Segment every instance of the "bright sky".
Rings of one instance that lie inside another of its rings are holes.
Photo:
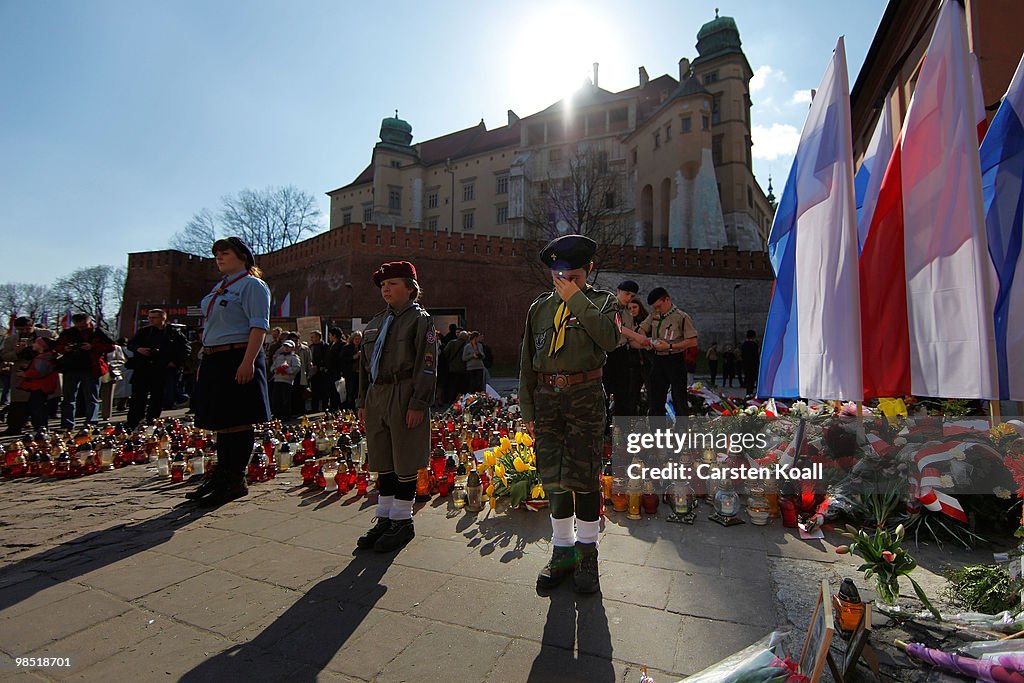
[[[885,0],[825,3],[814,0],[671,0],[631,2],[528,0],[516,3],[441,2],[393,2],[170,0],[147,2],[113,1],[0,0],[0,231],[4,266],[0,280],[47,283],[79,266],[126,263],[127,252],[160,249],[200,208],[218,209],[221,197],[243,189],[292,184],[318,197],[326,226],[327,191],[348,183],[367,165],[382,119],[397,110],[413,127],[414,143],[485,121],[489,129],[504,125],[508,108],[524,116],[548,106],[591,74],[591,63],[600,62],[600,86],[615,91],[636,85],[641,64],[653,78],[665,73],[676,76],[680,57],[696,58],[696,33],[718,8],[737,22],[746,55],[756,75],[751,88],[755,172],[764,187],[771,171],[778,195],[796,147],[812,87],[817,86],[839,35],[845,33],[851,79],[855,79],[885,6]]]

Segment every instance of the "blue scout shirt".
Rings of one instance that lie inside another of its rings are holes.
[[[269,287],[260,279],[248,274],[233,282],[237,274],[218,282],[212,291],[201,301],[201,309],[206,317],[202,340],[203,346],[216,346],[248,342],[251,328],[269,330],[270,302],[271,298]],[[227,283],[231,283],[221,294],[217,295],[218,290]],[[211,308],[210,304],[216,294],[216,298]]]

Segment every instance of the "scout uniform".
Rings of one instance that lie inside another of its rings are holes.
[[[674,408],[677,415],[689,414],[688,388],[687,373],[684,356],[686,350],[678,348],[654,350],[653,365],[648,390],[649,416],[664,416],[667,412],[665,406],[669,387],[672,391]],[[689,316],[673,305],[666,313],[653,313],[640,323],[638,331],[652,339],[663,339],[671,346],[679,346],[681,341],[698,337],[697,332]],[[657,287],[648,296],[649,305],[669,295],[665,288]]]
[[[253,360],[253,378],[242,385],[235,380],[236,372],[245,359],[252,329],[269,330],[271,295],[266,283],[255,275],[255,258],[250,248],[238,237],[230,237],[214,243],[212,251],[215,256],[220,251],[232,251],[245,262],[245,270],[224,277],[201,302],[204,319],[202,338],[202,359],[198,370],[196,390],[192,398],[196,426],[217,432],[217,467],[212,477],[206,480],[196,489],[186,494],[186,498],[199,499],[202,506],[216,506],[246,495],[245,472],[255,442],[254,425],[270,420],[266,362],[262,346]]]
[[[438,343],[433,318],[414,300],[389,306],[373,318],[363,331],[362,352],[359,367],[359,391],[355,406],[363,409],[368,451],[368,469],[380,473],[380,493],[375,524],[357,543],[358,547],[385,552],[399,548],[413,538],[411,511],[418,470],[428,466],[430,441],[430,408],[434,400]],[[383,280],[397,278],[417,279],[415,269],[410,262],[384,263],[372,278],[379,287]],[[423,420],[413,430],[406,427],[406,419],[408,410],[423,411]]]
[[[620,338],[615,319],[618,304],[613,293],[587,286],[564,303],[556,292],[548,292],[536,299],[529,310],[522,345],[520,375],[520,407],[523,420],[534,423],[535,445],[539,474],[551,500],[553,557],[538,577],[538,588],[550,588],[572,573],[579,592],[597,591],[597,532],[600,503],[599,483],[606,412],[604,390],[601,379],[608,351],[615,349]],[[541,253],[541,260],[553,270],[572,270],[589,266],[597,245],[584,236],[568,235],[552,241]]]

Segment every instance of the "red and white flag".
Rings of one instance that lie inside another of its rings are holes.
[[[968,52],[964,8],[955,0],[944,0],[902,129],[885,174],[860,261],[862,344],[865,398],[909,395],[991,399],[997,395],[993,318],[995,273],[988,255],[982,207],[977,111],[972,55]]]

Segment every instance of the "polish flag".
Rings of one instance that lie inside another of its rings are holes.
[[[972,59],[968,49],[963,6],[954,0],[944,0],[900,135],[887,167],[860,260],[860,282],[865,398],[913,395],[985,399],[995,398],[997,389],[993,320],[995,273],[988,255],[983,213],[978,145],[977,106]]]

